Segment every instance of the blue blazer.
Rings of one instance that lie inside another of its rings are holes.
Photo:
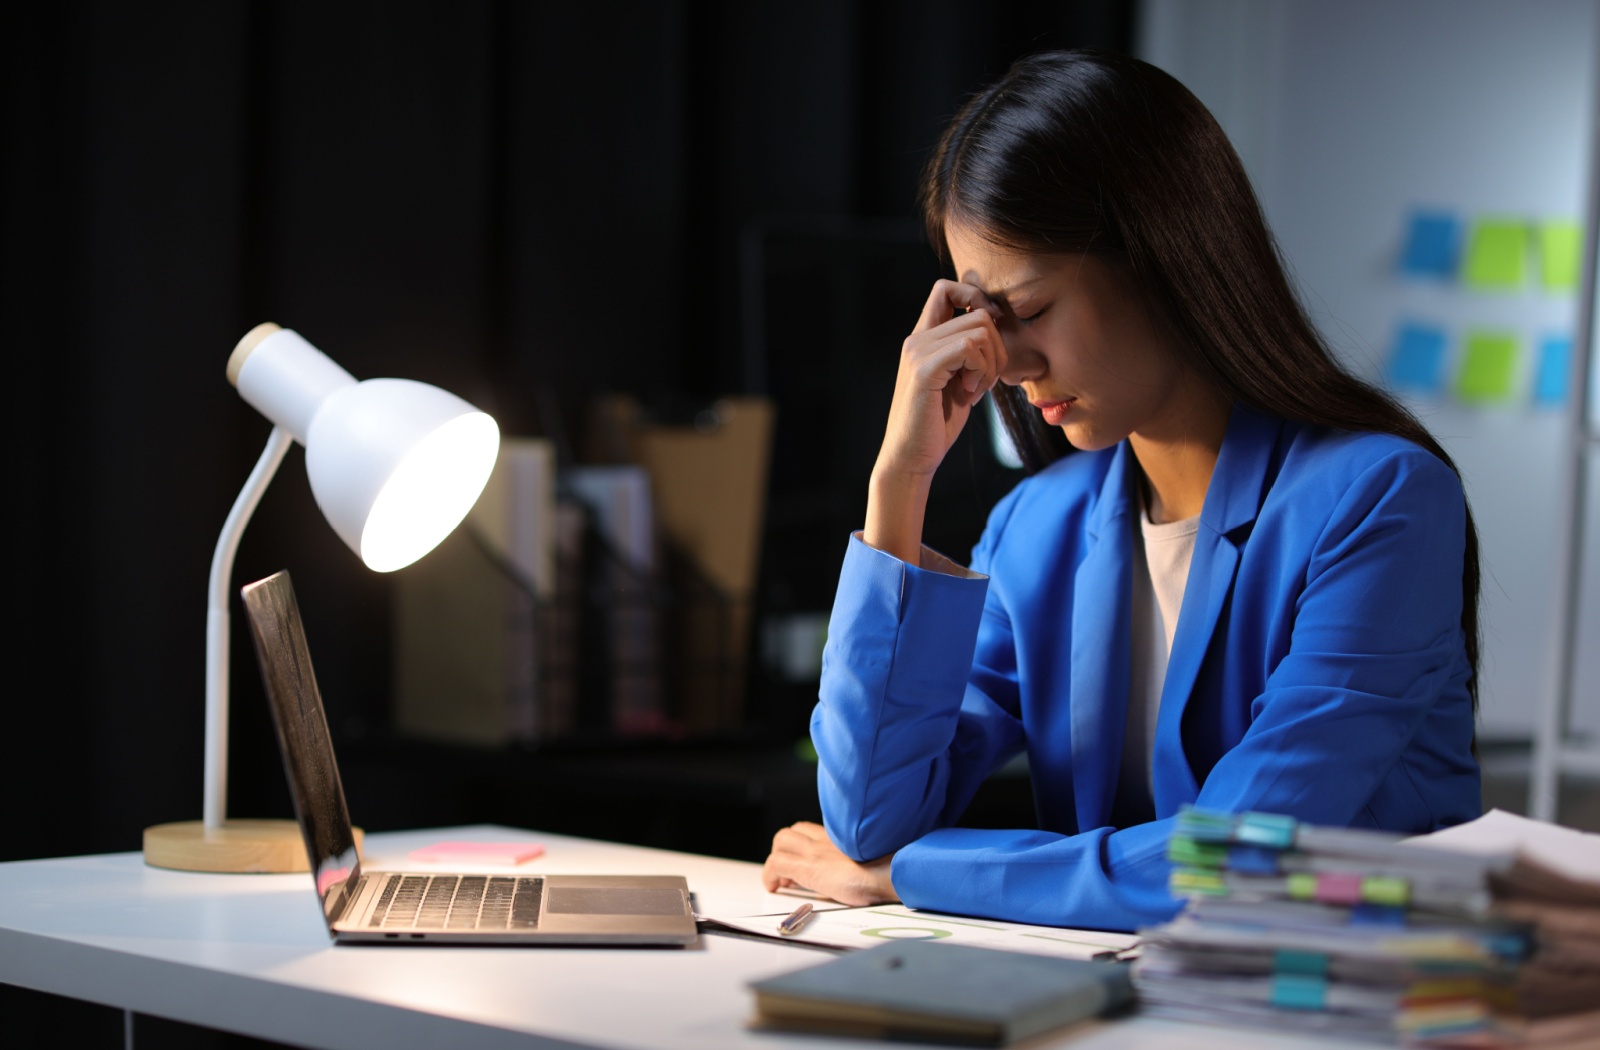
[[[1461,610],[1466,505],[1458,477],[1434,456],[1401,438],[1316,429],[1235,407],[1209,488],[1161,698],[1152,764],[1155,821],[1119,829],[1110,825],[1129,698],[1133,530],[1138,527],[1134,460],[1126,445],[1067,457],[1022,483],[995,507],[968,572],[931,554],[916,568],[852,539],[836,596],[811,734],[819,756],[819,791],[828,832],[844,852],[860,861],[895,853],[890,876],[910,906],[1054,925],[1130,930],[1171,917],[1179,905],[1166,892],[1165,842],[1180,806],[1277,812],[1315,823],[1419,833],[1478,817],[1481,802]],[[1002,831],[952,828],[985,776],[1024,750],[1029,758],[1039,829]]]

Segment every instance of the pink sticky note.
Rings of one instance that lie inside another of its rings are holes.
[[[446,841],[413,851],[407,857],[412,861],[426,863],[509,865],[522,864],[543,854],[545,848],[539,843],[513,843]]]
[[[1353,905],[1361,903],[1361,875],[1352,873],[1322,873],[1317,876],[1316,899],[1322,903],[1340,905]]]

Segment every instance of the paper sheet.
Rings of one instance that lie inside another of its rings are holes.
[[[1600,835],[1580,831],[1523,817],[1498,809],[1494,809],[1477,820],[1406,840],[1421,845],[1437,845],[1472,854],[1489,854],[1519,852],[1571,878],[1589,882],[1600,881]]]
[[[941,940],[965,945],[1081,959],[1115,952],[1135,945],[1137,936],[1130,934],[1036,926],[914,910],[900,905],[877,905],[816,912],[797,935],[783,939],[840,948],[869,948],[890,940]],[[781,916],[766,915],[715,920],[722,926],[764,936],[774,936]]]

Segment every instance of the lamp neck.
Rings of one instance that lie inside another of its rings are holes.
[[[203,818],[206,829],[220,828],[225,820],[227,785],[227,753],[229,710],[230,585],[235,558],[243,531],[294,439],[282,426],[275,426],[261,455],[229,512],[213,554],[208,590],[206,640],[206,714]]]
[[[356,384],[355,378],[293,330],[277,329],[247,348],[242,343],[234,358],[244,351],[243,360],[230,360],[229,370],[243,399],[304,445],[312,420],[323,403],[336,392]]]

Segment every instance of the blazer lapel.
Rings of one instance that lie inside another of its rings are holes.
[[[1183,749],[1181,722],[1221,613],[1231,593],[1243,544],[1260,509],[1272,453],[1282,422],[1235,405],[1202,510],[1201,521],[1162,691],[1152,766],[1154,799],[1158,815],[1171,813],[1197,796],[1198,785]]]
[[[1129,454],[1125,443],[1117,448],[1087,530],[1088,550],[1075,575],[1071,631],[1071,677],[1072,773],[1078,831],[1084,832],[1109,823],[1125,735],[1130,674],[1131,562]]]

